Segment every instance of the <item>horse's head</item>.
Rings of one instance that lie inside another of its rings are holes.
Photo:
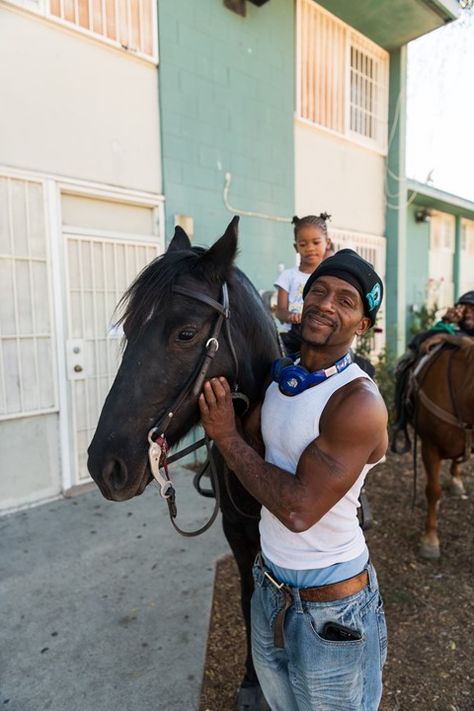
[[[166,253],[147,266],[134,282],[123,297],[125,312],[122,318],[126,344],[121,365],[104,405],[94,437],[89,448],[88,469],[105,497],[115,500],[126,500],[142,492],[151,479],[147,456],[148,446],[147,434],[154,425],[166,423],[166,438],[171,446],[182,438],[199,420],[197,393],[192,391],[206,352],[206,346],[219,318],[218,306],[223,300],[223,283],[228,285],[231,316],[230,322],[231,344],[226,336],[227,328],[224,323],[218,337],[219,347],[206,376],[225,375],[232,384],[236,377],[232,346],[238,355],[240,388],[253,400],[258,397],[258,388],[271,361],[277,355],[274,334],[270,320],[257,293],[245,276],[232,266],[237,250],[237,228],[238,218],[234,218],[221,238],[209,249],[193,248],[185,232],[178,227]],[[170,409],[174,409],[173,418],[166,419]]]

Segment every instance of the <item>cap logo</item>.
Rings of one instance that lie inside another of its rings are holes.
[[[376,283],[372,289],[366,294],[366,297],[370,311],[374,310],[380,304],[381,300],[381,288],[379,283]]]

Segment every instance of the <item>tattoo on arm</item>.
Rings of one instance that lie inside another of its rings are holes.
[[[326,452],[321,449],[316,441],[312,441],[305,451],[305,452],[315,460],[315,468],[324,468],[332,472],[337,476],[342,476],[345,472],[345,470],[336,459]]]

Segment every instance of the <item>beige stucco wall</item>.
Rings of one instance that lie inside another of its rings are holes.
[[[0,448],[0,511],[24,505],[57,495],[61,489],[60,477],[58,415],[52,414],[1,421],[0,432],[3,444]]]
[[[161,193],[161,183],[157,68],[152,64],[129,57],[122,51],[113,49],[31,15],[0,4],[0,163],[15,167],[54,173],[71,177]]]
[[[332,215],[331,227],[384,236],[384,157],[349,141],[295,120],[295,197],[296,215],[301,216],[326,211]]]

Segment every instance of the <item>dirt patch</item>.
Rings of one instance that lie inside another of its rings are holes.
[[[366,486],[374,518],[374,527],[366,533],[372,559],[376,567],[385,604],[389,634],[388,658],[384,674],[384,692],[380,711],[474,711],[474,465],[463,465],[467,498],[453,497],[447,490],[449,479],[448,463],[444,463],[442,476],[443,488],[439,527],[442,555],[440,561],[424,561],[417,556],[417,544],[423,527],[426,507],[424,494],[425,478],[420,464],[416,507],[412,510],[413,477],[411,457],[390,455],[385,463],[371,472]],[[234,561],[229,556],[218,564],[207,653],[199,711],[230,711],[234,709],[236,691],[244,672],[245,634],[240,610],[238,577]]]

